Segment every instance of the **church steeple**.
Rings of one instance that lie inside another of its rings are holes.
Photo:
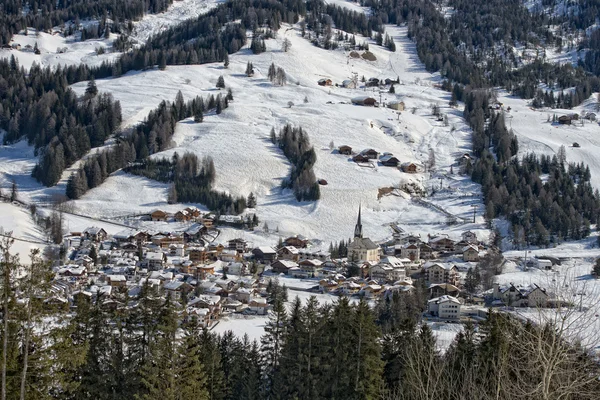
[[[357,223],[355,227],[354,236],[356,238],[362,238],[363,236],[362,230],[361,215],[361,205],[359,205],[359,211],[358,216]]]

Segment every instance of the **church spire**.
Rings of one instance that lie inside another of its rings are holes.
[[[361,215],[361,205],[359,205],[359,211],[358,216],[357,223],[355,227],[354,236],[356,238],[362,238],[363,236],[362,230]]]

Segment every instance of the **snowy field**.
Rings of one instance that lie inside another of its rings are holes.
[[[498,100],[504,104],[504,108],[511,107],[511,112],[505,112],[506,123],[508,127],[513,129],[519,140],[519,155],[530,153],[552,155],[556,154],[560,146],[564,145],[566,149],[567,161],[578,163],[583,162],[590,167],[592,185],[596,188],[600,188],[600,159],[598,155],[600,151],[600,124],[586,120],[573,121],[573,125],[561,125],[551,122],[554,115],[558,117],[565,114],[588,112],[598,113],[597,93],[593,95],[581,105],[570,110],[552,109],[531,109],[528,101],[508,95],[505,91],[501,91]],[[573,147],[573,143],[578,143],[581,147]]]
[[[42,249],[45,247],[44,235],[36,225],[28,211],[22,208],[9,203],[0,202],[0,240],[4,240],[6,236],[10,233],[15,240],[13,245],[10,250],[11,255],[18,254],[21,261],[27,263],[29,260],[29,254],[30,250],[35,248]]]
[[[218,63],[196,66],[170,66],[164,71],[155,70],[129,73],[122,77],[97,81],[100,91],[109,91],[121,102],[126,126],[139,122],[163,100],[173,100],[180,89],[187,100],[197,95],[219,94],[215,85],[220,74],[224,76],[227,87],[232,89],[234,100],[221,115],[206,115],[204,124],[196,124],[190,119],[177,124],[173,148],[153,157],[171,157],[173,153],[190,151],[201,156],[210,155],[214,158],[217,171],[216,188],[233,194],[246,196],[253,191],[258,198],[257,214],[274,232],[270,240],[273,245],[279,236],[300,234],[326,244],[351,237],[358,207],[362,203],[365,234],[378,241],[391,236],[390,223],[398,223],[407,230],[427,234],[446,230],[447,216],[438,210],[415,203],[408,196],[400,197],[392,195],[377,200],[378,189],[412,181],[424,187],[437,187],[442,177],[444,187],[452,188],[430,200],[455,215],[471,217],[473,208],[463,197],[479,192],[479,187],[457,175],[447,176],[451,165],[457,156],[470,150],[470,132],[461,117],[461,111],[447,108],[448,95],[432,86],[441,79],[425,71],[418,61],[413,43],[407,40],[405,28],[388,27],[387,32],[394,37],[399,51],[393,53],[372,44],[371,51],[378,57],[376,62],[350,58],[344,51],[328,51],[317,48],[301,37],[297,28],[285,26],[276,39],[267,41],[268,52],[254,56],[247,48],[231,56],[228,70]],[[280,190],[281,180],[289,174],[290,164],[268,138],[271,128],[278,130],[286,123],[302,126],[309,135],[317,153],[316,174],[318,179],[325,179],[329,184],[321,187],[323,199],[315,203],[297,203],[291,192]],[[110,217],[156,208],[166,208],[166,187],[118,172],[100,187],[91,191],[75,204],[80,212]],[[435,151],[438,174],[404,174],[397,169],[375,165],[371,168],[359,166],[330,148],[331,141],[336,147],[345,143],[358,151],[371,147],[382,153],[391,152],[402,161],[426,163],[430,147]],[[353,72],[360,77],[400,78],[401,84],[396,86],[396,94],[320,86],[316,82],[325,76],[338,83],[351,77]],[[400,114],[390,109],[361,107],[350,104],[352,97],[370,95],[383,102],[402,99],[408,109]],[[289,83],[282,87],[274,87],[265,76],[271,62],[285,69]],[[476,224],[457,225],[449,230],[456,237],[465,229],[480,230],[485,238],[482,216],[479,212]],[[430,105],[435,103],[448,115],[449,123],[446,127],[431,115]],[[257,73],[249,79],[244,73],[248,61],[252,62]],[[288,38],[293,45],[288,53],[281,52],[283,38]],[[265,235],[246,233],[251,241],[260,243]],[[78,93],[83,93],[87,83],[82,82],[73,86]],[[241,235],[240,231],[225,232],[224,238]]]
[[[17,44],[21,45],[21,50],[11,49],[0,49],[0,58],[9,58],[14,55],[21,66],[29,69],[34,62],[43,67],[50,66],[54,67],[68,65],[78,65],[82,63],[92,66],[97,66],[106,61],[111,61],[118,57],[119,53],[111,53],[112,43],[118,35],[112,33],[109,39],[98,39],[82,41],[77,40],[72,36],[65,38],[57,30],[52,33],[39,32],[37,35],[34,29],[30,28],[27,31],[27,35],[21,34],[14,35],[13,39],[10,44]],[[101,47],[105,49],[105,53],[101,55],[97,55],[96,50]],[[36,43],[40,51],[39,55],[34,54],[33,49]],[[25,49],[29,45],[32,49]]]

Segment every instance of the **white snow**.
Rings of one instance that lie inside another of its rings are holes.
[[[139,122],[162,100],[173,101],[179,89],[187,100],[197,95],[219,94],[215,84],[220,74],[224,76],[226,85],[232,89],[234,100],[221,115],[205,115],[205,122],[198,124],[189,119],[178,124],[171,149],[154,156],[159,157],[191,151],[201,156],[212,155],[217,170],[216,189],[245,196],[254,191],[258,199],[257,213],[261,221],[266,221],[273,232],[269,243],[258,234],[249,234],[257,244],[272,244],[281,236],[296,234],[319,240],[324,244],[348,238],[352,233],[359,203],[363,203],[363,221],[365,234],[375,240],[384,240],[392,234],[387,226],[394,221],[412,232],[434,233],[446,229],[447,216],[439,211],[393,195],[377,199],[378,189],[412,181],[426,187],[437,187],[458,154],[470,151],[470,130],[465,126],[460,110],[447,108],[448,94],[432,86],[440,82],[440,76],[426,72],[418,60],[414,44],[406,38],[406,28],[389,26],[386,31],[394,37],[398,49],[395,54],[372,44],[371,51],[379,58],[374,62],[351,58],[343,50],[329,51],[317,48],[301,37],[298,29],[281,28],[277,39],[267,41],[268,52],[253,56],[247,48],[231,56],[228,70],[220,64],[193,66],[170,66],[164,71],[154,70],[130,73],[120,78],[96,81],[100,90],[111,92],[122,104],[125,126]],[[280,190],[281,179],[289,175],[290,164],[268,138],[272,126],[279,130],[286,123],[302,126],[309,135],[317,153],[316,176],[329,184],[321,187],[321,201],[297,203],[291,192]],[[165,186],[155,185],[147,195],[139,178],[117,173],[100,187],[90,192],[75,205],[81,211],[110,216],[127,214],[134,208],[149,204],[162,207],[166,202]],[[402,161],[426,162],[429,148],[435,149],[438,175],[403,173],[396,169],[377,165],[373,168],[361,167],[328,148],[333,140],[335,147],[346,143],[356,151],[371,147],[381,152],[391,152]],[[469,180],[454,175],[443,178],[443,186],[452,189],[428,200],[456,215],[471,218],[472,212],[471,202],[463,197],[481,190]],[[395,94],[319,86],[317,80],[328,76],[337,84],[350,77],[353,72],[360,77],[401,78]],[[349,99],[365,93],[381,101],[404,100],[408,109],[399,115],[391,109],[353,106]],[[272,62],[286,70],[289,84],[275,88],[266,78],[266,71]],[[486,236],[480,211],[475,224],[453,226],[456,235],[465,229],[480,230]],[[434,119],[429,109],[436,102],[449,119],[448,127]],[[247,61],[252,61],[257,73],[249,79],[244,73]],[[280,50],[284,37],[293,44],[286,54]],[[82,94],[87,83],[81,82],[72,87]]]
[[[109,39],[94,39],[83,41],[76,40],[73,36],[65,38],[62,34],[57,31],[53,33],[40,32],[36,35],[35,29],[29,28],[26,35],[20,34],[14,35],[10,44],[21,44],[21,50],[11,49],[0,49],[0,58],[10,58],[13,54],[21,66],[29,69],[34,62],[43,67],[49,66],[86,64],[90,66],[97,66],[106,61],[112,61],[120,54],[111,52],[113,40],[117,37],[113,33]],[[96,48],[104,47],[106,52],[101,55],[96,55]],[[40,51],[39,55],[34,54],[33,47],[37,44]],[[58,48],[67,50],[64,52],[58,53]],[[25,49],[25,45],[30,45],[32,49]]]
[[[22,263],[29,263],[29,254],[30,250],[35,248],[42,249],[45,247],[45,240],[43,234],[33,220],[29,212],[25,209],[10,203],[0,202],[0,240],[4,240],[9,233],[15,239],[13,245],[10,250],[11,255],[18,254]]]

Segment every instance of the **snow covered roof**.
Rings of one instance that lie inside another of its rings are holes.
[[[460,305],[460,301],[456,298],[452,296],[446,295],[444,295],[430,300],[429,299],[428,303],[433,303],[440,304],[448,302],[452,302],[452,303]]]
[[[274,249],[268,246],[260,246],[255,249],[255,250],[259,250],[261,253],[266,254],[274,254],[276,253]]]
[[[354,239],[348,246],[348,248],[353,249],[361,249],[374,250],[379,248],[379,246],[374,243],[371,239],[367,238],[354,238]]]

